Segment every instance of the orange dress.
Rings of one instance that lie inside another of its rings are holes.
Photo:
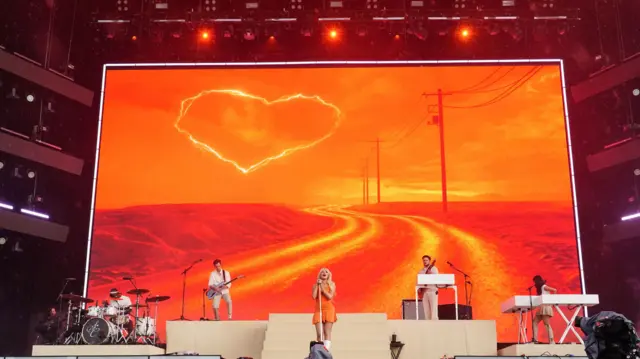
[[[324,294],[320,294],[321,298],[322,312],[322,319],[323,323],[336,323],[337,319],[335,307],[332,300],[328,299]],[[320,322],[320,306],[316,297],[315,302],[315,310],[312,322],[314,325]],[[330,289],[328,284],[322,283],[324,291],[329,292]]]

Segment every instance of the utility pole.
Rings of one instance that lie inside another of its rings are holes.
[[[381,203],[381,189],[380,184],[381,186],[380,169],[380,140],[378,137],[376,140],[376,160],[377,180],[377,203]]]
[[[441,173],[442,197],[442,208],[444,213],[448,213],[447,183],[446,172],[445,144],[444,133],[443,99],[443,94],[442,89],[438,89],[438,122],[440,142],[440,151]]]
[[[369,205],[369,172],[368,174],[369,170],[368,158],[367,157],[365,164],[365,204]]]
[[[439,131],[441,175],[442,197],[442,209],[444,213],[448,212],[447,180],[446,173],[446,166],[445,145],[444,130],[443,97],[445,96],[452,95],[452,93],[443,93],[442,89],[438,89],[437,93],[424,93],[423,96],[437,96],[437,106],[438,114],[432,124],[437,124]]]

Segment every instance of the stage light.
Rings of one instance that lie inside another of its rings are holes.
[[[336,39],[338,37],[338,33],[337,30],[330,30],[329,33],[329,37],[332,39]]]
[[[2,161],[0,161],[0,170],[2,170],[4,166],[4,162]]]
[[[35,96],[31,94],[29,94],[26,96],[26,100],[31,103],[32,102],[34,102],[35,98]]]
[[[396,40],[400,39],[400,35],[398,34],[397,33],[394,37],[395,40],[396,38]]]
[[[274,40],[275,42],[275,37],[276,36],[273,35],[269,36],[269,41],[273,42]]]
[[[459,9],[465,9],[467,7],[466,2],[466,0],[454,0],[454,8]]]
[[[18,99],[20,98],[18,94],[17,93],[17,88],[13,87],[11,90],[11,91],[6,97],[9,99]]]
[[[204,1],[205,5],[204,10],[208,12],[211,11],[216,11],[216,0],[206,0]]]
[[[244,31],[243,38],[248,41],[252,41],[255,40],[255,34],[252,29],[248,29]]]
[[[292,10],[302,10],[303,8],[302,4],[302,0],[290,0],[291,5],[290,6]]]
[[[44,219],[48,219],[50,218],[49,215],[31,210],[22,208],[20,211],[21,213]]]
[[[424,7],[424,1],[418,0],[413,0],[410,2],[410,6],[413,8],[420,8]]]
[[[14,208],[13,206],[7,203],[4,203],[0,202],[0,208],[8,210],[13,210]]]
[[[332,0],[334,1],[329,1],[329,7],[332,8],[343,8],[343,2],[338,0]]]
[[[136,41],[137,40],[137,36],[133,35],[131,38],[132,41]]]
[[[640,96],[640,89],[636,88],[632,90],[633,97],[634,96]]]
[[[208,40],[210,37],[210,33],[208,31],[204,30],[200,32],[200,38],[203,40]]]
[[[118,0],[116,1],[117,9],[120,12],[127,11],[129,10],[128,5],[128,0]]]
[[[459,30],[459,35],[462,39],[466,39],[470,37],[471,35],[471,30],[468,28],[463,28]]]
[[[7,237],[3,237],[5,236],[1,237],[0,238],[0,246],[1,246],[7,243],[8,240]]]
[[[367,0],[367,6],[366,4],[367,9],[377,9],[378,7],[377,0]]]

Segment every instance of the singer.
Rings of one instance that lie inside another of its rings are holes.
[[[532,322],[533,335],[532,342],[538,344],[538,328],[541,321],[543,322],[548,334],[550,344],[555,344],[553,332],[550,324],[550,320],[553,315],[553,308],[549,305],[542,305],[537,308]],[[535,275],[533,280],[537,295],[557,293],[556,289],[546,285],[546,281],[539,275]]]
[[[420,292],[422,296],[422,302],[424,313],[425,320],[438,320],[438,291],[436,285],[429,285],[425,288],[421,288]],[[431,258],[429,255],[425,255],[422,257],[423,267],[419,272],[419,274],[439,274],[437,267],[431,263]]]
[[[212,304],[214,313],[214,317],[216,321],[220,321],[219,310],[221,299],[223,299],[227,306],[228,320],[232,320],[232,301],[230,291],[231,283],[228,283],[231,279],[230,273],[222,268],[222,263],[220,259],[215,259],[213,262],[215,269],[211,272],[208,283],[209,288],[216,289],[216,294],[212,300]]]
[[[337,321],[336,311],[333,303],[333,299],[336,294],[336,286],[332,279],[332,275],[328,268],[322,268],[318,274],[317,281],[313,286],[312,296],[316,304],[312,324],[316,326],[317,342],[323,341],[325,347],[330,351],[331,343],[331,333],[333,324]]]

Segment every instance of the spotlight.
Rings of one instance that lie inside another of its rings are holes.
[[[216,0],[206,0],[204,1],[205,5],[204,10],[208,12],[212,11],[216,11]]]
[[[464,40],[468,39],[471,35],[471,30],[468,28],[461,28],[459,31],[459,36]]]
[[[243,38],[248,41],[256,40],[255,39],[255,34],[251,29],[246,29],[243,35]]]
[[[209,32],[205,30],[206,31],[201,31],[200,36],[201,39],[204,40],[208,40],[210,38],[210,34]]]
[[[117,10],[120,12],[125,12],[129,10],[128,4],[128,0],[117,0],[116,3]]]
[[[632,90],[633,97],[634,96],[640,96],[640,89],[636,88]]]
[[[35,99],[34,95],[30,94],[29,93],[26,97],[26,100],[31,103],[32,101],[33,103]]]
[[[131,38],[132,41],[136,41],[137,40],[137,36],[133,35]]]
[[[30,169],[27,173],[27,177],[30,179],[31,179],[35,178],[36,174],[36,172],[31,170]]]
[[[336,39],[338,35],[338,34],[337,30],[330,30],[329,33],[329,37],[332,39]]]
[[[2,161],[0,161],[0,169],[1,171],[4,167],[4,162]]]
[[[8,239],[7,238],[3,236],[4,237],[0,237],[0,246],[1,246],[7,243]]]

